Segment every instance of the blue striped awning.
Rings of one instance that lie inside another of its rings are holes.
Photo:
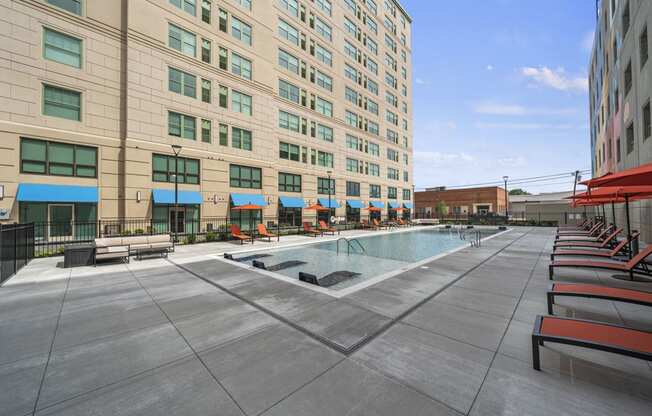
[[[389,202],[388,205],[389,203],[389,208],[396,209],[400,207],[401,205],[397,202]]]
[[[340,208],[340,204],[339,204],[334,197],[330,201],[330,207],[329,204],[329,199],[327,198],[319,198],[318,201],[320,205],[326,208]]]
[[[357,200],[347,200],[347,205],[352,208],[363,209],[364,207],[364,206],[361,201]]]
[[[263,207],[268,206],[263,194],[247,194],[231,193],[230,195],[232,204],[234,207],[238,207],[248,205],[255,205]]]
[[[20,202],[49,202],[54,203],[58,202],[79,203],[97,203],[99,198],[98,187],[65,185],[39,184],[29,183],[21,183],[18,187],[17,200]]]
[[[197,205],[202,204],[203,198],[200,192],[194,191],[178,191],[178,205]],[[170,205],[175,204],[175,191],[166,189],[153,189],[152,193],[154,204],[165,204]]]
[[[413,208],[413,204],[410,202],[404,202],[403,204],[404,208],[408,209],[412,209]]]
[[[303,199],[301,198],[280,196],[279,199],[281,205],[286,208],[305,208],[305,203]]]
[[[373,207],[382,209],[386,207],[385,206],[384,202],[380,201],[370,201],[369,204]]]

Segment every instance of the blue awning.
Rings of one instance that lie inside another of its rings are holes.
[[[287,197],[281,196],[280,195],[279,200],[282,206],[286,208],[303,208],[305,207],[305,203],[303,199],[302,198],[292,197]]]
[[[363,209],[364,207],[364,206],[361,201],[357,200],[347,200],[347,202],[348,206],[352,208]]]
[[[403,204],[404,208],[408,209],[412,209],[413,208],[413,204],[410,202],[404,202]]]
[[[231,193],[230,195],[232,204],[234,207],[238,207],[248,205],[255,205],[263,207],[267,206],[267,202],[262,194],[247,194]]]
[[[175,204],[175,191],[166,189],[154,189],[152,190],[154,204],[167,204],[171,205]],[[178,191],[178,204],[183,205],[198,205],[203,202],[203,198],[200,192],[194,191]]]
[[[370,201],[370,206],[377,208],[383,209],[385,206],[384,202],[380,201]]]
[[[389,203],[389,208],[396,209],[400,207],[400,204],[397,202],[389,202],[388,205]]]
[[[98,203],[98,187],[66,185],[36,184],[30,183],[21,183],[18,188],[17,199],[20,202],[49,202],[54,203],[58,202],[79,203]]]
[[[327,198],[319,198],[318,201],[320,205],[326,208],[340,208],[340,204],[333,197],[330,201],[330,207],[329,204],[329,199]]]

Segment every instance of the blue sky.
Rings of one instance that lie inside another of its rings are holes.
[[[413,18],[413,55],[415,182],[417,189],[428,186],[473,184],[500,180],[504,174],[515,179],[590,168],[587,82],[588,64],[595,23],[595,0],[466,0],[444,1],[402,0],[402,4]],[[523,187],[533,192],[548,192],[569,189],[573,184],[570,178],[564,183]]]

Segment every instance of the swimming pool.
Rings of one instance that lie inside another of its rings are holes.
[[[457,230],[428,227],[406,230],[396,230],[391,232],[366,234],[352,238],[342,238],[285,248],[250,251],[232,254],[234,259],[242,264],[251,265],[256,261],[259,267],[264,266],[266,271],[298,281],[300,272],[312,275],[319,279],[322,287],[326,287],[330,291],[337,291],[353,287],[371,279],[375,280],[393,272],[400,272],[425,260],[469,245],[469,241],[461,238]],[[485,238],[498,232],[496,229],[477,229],[481,237]]]

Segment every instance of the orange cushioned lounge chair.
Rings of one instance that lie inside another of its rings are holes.
[[[638,358],[643,360],[652,361],[652,332],[638,330],[617,325],[585,320],[547,316],[537,316],[532,333],[533,368],[540,371],[540,364],[539,347],[544,345],[544,342],[552,342],[594,349]]]
[[[321,220],[319,222],[319,226],[318,231],[320,231],[323,233],[330,233],[333,235],[337,232],[339,236],[340,231],[335,228],[331,227],[327,225],[325,221]]]
[[[303,230],[305,234],[311,235],[315,237],[323,235],[324,234],[320,231],[316,230],[309,222],[303,222]]]
[[[242,233],[242,232],[239,226],[235,224],[231,224],[230,228],[231,230],[231,235],[236,239],[240,240],[241,244],[244,244],[245,241],[251,241],[253,245],[254,240],[252,236]]]
[[[616,237],[622,232],[622,228],[618,228],[612,233],[603,240],[602,241],[587,239],[581,239],[557,240],[554,245],[554,249],[561,247],[580,247],[603,248],[608,248],[616,243]]]
[[[259,237],[263,238],[267,238],[269,242],[271,242],[271,238],[275,238],[278,236],[274,234],[267,231],[266,226],[263,224],[258,224],[257,229]]]
[[[642,305],[647,306],[652,306],[652,292],[618,288],[589,284],[557,283],[553,283],[547,293],[548,314],[553,315],[553,306],[555,298],[560,296],[573,297],[594,298]]]
[[[602,222],[597,222],[591,229],[587,231],[559,231],[557,234],[557,238],[562,237],[589,236],[593,236],[599,234],[603,224]]]
[[[609,225],[603,229],[601,229],[596,232],[592,234],[558,234],[556,237],[556,241],[572,241],[576,240],[587,241],[601,241],[609,235],[613,231],[614,227],[613,225]]]
[[[602,269],[607,270],[624,272],[628,273],[632,281],[634,277],[634,273],[639,273],[649,275],[650,271],[645,260],[652,252],[652,243],[642,250],[630,260],[626,262],[612,262],[602,261],[580,260],[574,260],[554,261],[549,264],[549,279],[552,280],[555,267],[556,268],[563,267],[586,268]]]
[[[557,250],[550,254],[550,259],[553,260],[555,256],[579,256],[598,257],[607,259],[609,258],[613,258],[613,260],[622,260],[614,257],[627,255],[629,240],[624,239],[611,250],[589,249],[577,249]]]

